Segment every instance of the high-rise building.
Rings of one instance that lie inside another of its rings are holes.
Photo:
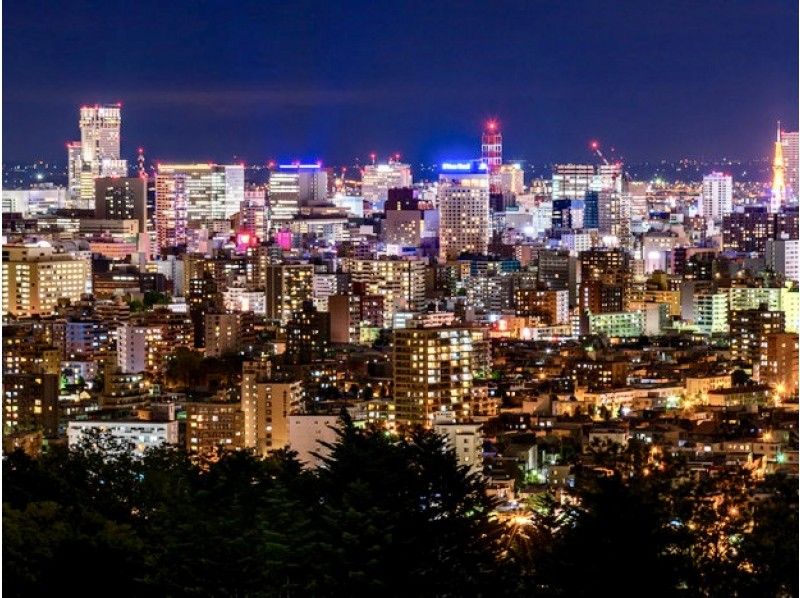
[[[595,191],[587,191],[584,203],[583,224],[583,228],[590,229],[597,229],[599,226],[599,192]]]
[[[303,264],[270,264],[265,268],[263,285],[266,293],[266,314],[268,318],[279,321],[285,326],[294,313],[301,310],[304,301],[312,300],[313,294],[313,281],[314,269],[313,265]]]
[[[443,411],[451,411],[460,419],[468,419],[472,412],[473,379],[476,357],[472,331],[466,328],[448,327],[410,327],[395,330],[393,357],[394,386],[397,420],[398,424],[432,426],[436,414]]]
[[[724,217],[730,214],[732,210],[733,189],[732,176],[718,172],[714,172],[703,177],[701,200],[701,210],[702,214],[706,219],[719,221]]]
[[[620,194],[627,190],[625,187],[625,180],[622,163],[617,162],[615,163],[605,163],[598,165],[596,174],[592,178],[590,186],[590,190],[600,192],[605,191]]]
[[[270,173],[269,186],[269,215],[270,225],[274,228],[284,222],[291,221],[300,212],[300,208],[325,202],[327,198],[328,188],[328,173],[319,163],[313,164],[304,164],[297,163],[280,165],[277,169]]]
[[[762,352],[761,361],[759,372],[761,382],[770,384],[775,387],[779,395],[783,397],[796,397],[798,386],[798,365],[800,361],[798,351],[798,333],[778,332],[766,335],[766,351]]]
[[[188,193],[185,176],[156,176],[156,194],[155,217],[156,239],[159,250],[163,250],[187,245],[187,213]]]
[[[786,202],[786,194],[785,165],[783,153],[783,146],[781,136],[780,122],[778,123],[777,136],[774,146],[773,173],[769,206],[770,213],[777,213],[783,206]]]
[[[787,280],[800,281],[800,241],[797,239],[767,239],[766,243],[765,254],[766,262],[767,266],[775,272],[782,274]]]
[[[245,368],[244,383],[248,383],[248,390],[243,389],[241,406],[244,417],[244,448],[255,449],[257,455],[265,456],[273,451],[285,448],[289,443],[289,416],[297,412],[300,408],[303,396],[302,383],[298,381],[280,382],[268,379],[268,373],[263,367],[255,366],[248,372]]]
[[[518,196],[524,194],[524,171],[521,165],[517,163],[506,164],[501,165],[498,172],[498,176],[500,183],[500,187],[499,192],[506,196]]]
[[[770,334],[785,332],[785,314],[781,311],[770,311],[765,304],[757,309],[734,311],[730,311],[730,350],[732,360],[739,360],[745,363],[753,365],[755,375],[760,369],[763,355],[766,361],[767,353],[767,339]],[[759,374],[753,377],[760,379]]]
[[[694,294],[693,299],[694,306],[693,306],[695,325],[695,329],[706,334],[720,334],[727,333],[729,329],[728,318],[728,294],[724,292],[701,292]]]
[[[418,258],[392,259],[367,259],[347,258],[343,260],[343,270],[349,273],[353,284],[362,284],[365,295],[379,295],[383,297],[383,315],[386,328],[390,328],[394,314],[399,311],[418,311],[424,306],[425,292],[426,261]]]
[[[552,200],[565,199],[584,199],[591,187],[595,176],[595,169],[593,165],[566,164],[555,165],[551,179],[552,181]]]
[[[73,257],[69,254],[57,253],[46,242],[34,246],[22,245],[5,245],[2,249],[2,313],[23,317],[38,315],[52,315],[61,299],[77,303],[87,288],[87,281],[90,277],[90,267],[86,260]]]
[[[769,213],[767,207],[760,205],[745,206],[741,211],[736,211],[724,217],[722,227],[724,249],[729,249],[745,253],[757,252],[761,253],[765,251],[767,239],[776,238],[776,219],[777,215]]]
[[[213,228],[212,221],[223,221],[239,211],[244,198],[244,170],[242,165],[185,164],[183,165],[159,165],[156,180],[156,235],[159,248],[163,249],[186,244],[187,240],[187,228]]]
[[[800,156],[798,146],[798,132],[788,132],[782,131],[781,135],[782,153],[784,162],[785,174],[785,183],[787,190],[787,197],[797,201],[800,196],[800,189],[798,186],[798,170],[800,167]]]
[[[242,165],[188,164],[159,164],[156,179],[182,179],[186,195],[186,219],[190,222],[203,222],[226,219],[238,212],[244,197],[244,169]],[[155,198],[158,203],[158,184]]]
[[[3,406],[3,435],[22,430],[38,429],[42,431],[45,436],[52,437],[56,436],[58,432],[59,412],[58,413],[59,376],[55,374],[4,374],[2,378]]]
[[[213,356],[218,357],[226,353],[234,352],[238,350],[241,333],[241,314],[237,313],[229,313],[225,314],[205,314],[205,355],[211,357]]]
[[[155,373],[163,357],[164,345],[162,341],[162,329],[158,326],[136,325],[125,323],[117,328],[117,365],[122,373],[137,373],[145,371]]]
[[[139,233],[147,233],[146,181],[139,177],[100,177],[95,180],[95,213],[97,218],[113,220],[136,220],[139,224]]]
[[[598,229],[601,235],[613,237],[622,247],[630,248],[631,240],[631,208],[630,197],[625,193],[605,190],[599,192],[598,201]]]
[[[330,314],[323,312],[318,312],[311,301],[303,301],[302,309],[294,313],[286,326],[286,348],[284,356],[286,363],[301,365],[310,364],[326,358],[330,341]]]
[[[439,257],[441,261],[458,258],[463,253],[483,255],[487,253],[491,230],[491,219],[489,203],[489,181],[486,164],[481,162],[467,162],[463,163],[443,163],[439,180],[438,201],[440,216],[440,244]]]
[[[254,235],[259,239],[266,239],[268,227],[268,223],[266,203],[266,191],[262,188],[247,189],[244,193],[244,199],[240,207],[241,230],[249,234]]]
[[[362,175],[362,195],[365,201],[370,202],[374,211],[383,211],[390,189],[412,187],[412,178],[410,165],[391,160],[385,164],[371,164],[364,167]]]
[[[70,200],[74,201],[80,199],[82,162],[81,143],[80,141],[67,142],[68,184],[68,195]]]
[[[127,161],[120,159],[121,104],[82,106],[80,110],[80,119],[79,124],[81,133],[80,152],[80,186],[79,198],[89,206],[94,199],[95,193],[94,178],[101,176],[127,176]],[[74,165],[75,144],[68,144],[68,157]]]

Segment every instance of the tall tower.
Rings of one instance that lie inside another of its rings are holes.
[[[94,202],[94,179],[101,176],[127,177],[127,161],[120,158],[121,104],[82,106],[80,110],[80,119],[79,123],[81,134],[80,150],[81,154],[80,193],[81,207],[88,208]]]
[[[500,179],[499,174],[502,163],[502,135],[498,123],[494,120],[488,120],[482,135],[481,156],[482,161],[487,165],[490,178],[490,193],[500,193]]]
[[[777,213],[785,202],[786,198],[785,177],[784,173],[785,169],[781,136],[780,122],[778,122],[777,134],[773,164],[773,176],[770,201],[769,207],[771,213]]]

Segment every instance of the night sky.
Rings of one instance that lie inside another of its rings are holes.
[[[140,144],[152,160],[230,160],[234,155],[250,163],[279,159],[320,159],[329,164],[351,163],[355,157],[398,152],[414,162],[476,155],[483,120],[498,117],[505,132],[505,157],[539,162],[589,159],[587,140],[597,138],[630,161],[685,157],[762,157],[770,152],[777,118],[796,131],[798,104],[798,1],[618,1],[312,2],[127,0],[122,2],[16,0],[3,2],[3,162],[43,159],[65,161],[64,141],[79,137],[77,122],[80,103],[123,102],[123,153],[130,158]]]

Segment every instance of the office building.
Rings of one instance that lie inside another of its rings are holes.
[[[389,190],[397,188],[410,188],[413,184],[410,165],[391,160],[386,164],[371,164],[364,166],[362,173],[362,182],[361,186],[363,199],[371,204],[373,211],[383,211],[388,197]]]
[[[618,244],[622,247],[630,248],[631,240],[631,210],[630,197],[625,193],[604,190],[598,193],[598,229],[601,235],[612,238],[611,244]]]
[[[156,235],[159,248],[163,249],[187,244],[187,228],[207,228],[214,230],[216,221],[224,221],[239,211],[244,198],[244,169],[241,165],[189,164],[160,164],[156,178],[156,207],[155,211]]]
[[[437,198],[440,216],[439,258],[442,262],[457,258],[464,253],[482,255],[487,253],[491,230],[491,220],[489,204],[489,180],[486,169],[486,164],[479,162],[467,162],[463,163],[443,163],[439,182]]]
[[[319,164],[303,164],[298,163],[278,165],[278,169],[270,173],[269,186],[269,218],[271,227],[276,230],[281,224],[293,220],[300,212],[300,208],[326,202],[328,193],[328,172]]]
[[[138,233],[147,233],[146,181],[138,177],[100,177],[95,179],[95,212],[96,218],[104,220],[136,220],[139,226]]]
[[[551,178],[552,184],[552,200],[567,199],[584,199],[592,184],[595,174],[595,169],[593,165],[563,164],[556,164]]]
[[[110,104],[107,105],[81,106],[79,123],[81,134],[80,145],[76,142],[67,144],[68,162],[68,188],[78,190],[77,199],[81,202],[78,207],[90,208],[95,198],[95,190],[94,179],[101,176],[127,177],[127,162],[120,159],[121,104]]]
[[[264,240],[267,238],[268,224],[268,218],[266,202],[266,191],[262,188],[244,190],[244,198],[240,207],[240,231],[254,236],[260,240]]]

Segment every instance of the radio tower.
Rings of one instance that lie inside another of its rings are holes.
[[[488,120],[482,135],[481,156],[482,161],[487,165],[490,181],[490,193],[500,193],[500,179],[499,174],[502,163],[502,135],[498,123],[494,120]]]
[[[785,202],[786,195],[785,180],[784,172],[785,168],[783,156],[783,149],[781,139],[781,133],[780,122],[778,122],[777,137],[775,144],[773,167],[773,175],[770,200],[770,213],[777,213]]]

